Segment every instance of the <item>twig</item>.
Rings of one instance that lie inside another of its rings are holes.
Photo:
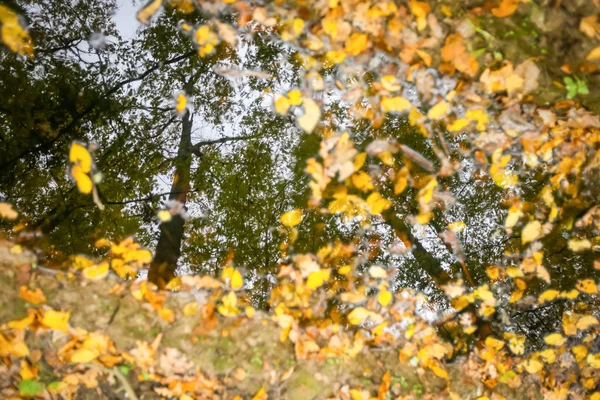
[[[83,363],[83,365],[89,368],[95,369],[103,373],[111,375],[120,381],[121,384],[126,393],[129,398],[135,400],[139,400],[135,392],[125,377],[116,366],[111,369],[98,365],[90,363]]]

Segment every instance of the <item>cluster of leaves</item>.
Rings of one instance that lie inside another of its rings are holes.
[[[191,37],[200,58],[211,57],[220,43],[235,45],[238,30],[269,32],[294,50],[304,77],[300,86],[273,96],[274,112],[292,117],[303,133],[319,135],[319,153],[305,161],[310,193],[307,205],[282,214],[280,220],[285,238],[280,247],[278,279],[270,293],[268,317],[281,328],[280,340],[293,342],[296,359],[352,358],[379,345],[398,349],[398,360],[429,371],[450,383],[444,361],[465,353],[464,371],[484,384],[491,394],[501,384],[516,388],[531,374],[545,395],[560,398],[570,394],[600,398],[600,355],[596,301],[600,218],[598,177],[600,173],[600,120],[569,98],[587,93],[580,79],[565,78],[569,99],[542,108],[531,101],[542,72],[534,60],[495,60],[482,67],[485,57],[476,57],[468,47],[476,31],[469,20],[444,2],[358,2],[343,0],[316,2],[310,10],[291,3],[276,3],[263,7],[246,1],[228,1],[198,4],[208,20],[196,26],[182,22],[180,29]],[[35,366],[23,359],[29,354],[24,340],[25,330],[54,330],[68,333],[58,358],[67,362],[92,364],[107,368],[130,362],[149,374],[145,378],[162,384],[157,393],[167,396],[201,396],[217,391],[220,383],[197,372],[194,385],[175,384],[166,376],[152,373],[159,341],[144,343],[127,352],[119,352],[106,335],[68,328],[69,313],[38,308],[30,311],[27,319],[9,322],[1,336],[3,356],[20,360],[22,383],[36,380]],[[404,227],[442,226],[437,235],[462,269],[450,280],[444,279],[440,286],[450,305],[445,316],[428,321],[418,305],[429,301],[413,290],[396,286],[399,267],[376,262],[376,250],[362,245],[377,233],[377,224],[387,224],[398,247],[392,253],[409,253],[418,245]],[[498,261],[489,262],[482,277],[469,270],[462,250],[461,235],[470,226],[447,213],[457,199],[451,179],[464,172],[464,165],[475,166],[481,179],[493,182],[507,208],[501,234],[514,240]],[[211,293],[205,304],[191,303],[184,308],[184,315],[203,314],[203,329],[210,330],[217,318],[252,319],[257,311],[251,304],[251,287],[230,259],[222,265],[221,278],[180,276],[168,284],[169,289],[182,291],[207,290]],[[150,262],[150,253],[129,240],[116,244],[108,242],[111,260],[98,263],[77,256],[71,265],[87,279],[103,279],[111,268],[122,278],[133,277],[139,266]],[[349,240],[338,238],[310,252],[300,251],[304,225],[312,218],[327,218],[356,232]],[[94,191],[92,156],[84,146],[71,144],[71,174],[82,194]],[[165,322],[174,323],[174,311],[165,306],[166,296],[143,281],[128,285],[134,298],[147,303]],[[582,259],[583,270],[565,279],[548,267],[554,255],[552,247],[561,237],[566,243],[564,252]],[[536,313],[550,306],[561,313],[558,326],[545,327],[540,341],[518,322],[521,315]],[[400,117],[427,145],[427,153],[417,150],[385,125]],[[81,383],[92,385],[99,371],[89,367],[84,374],[66,374],[54,390],[66,395]],[[527,2],[504,0],[488,9],[495,18],[508,18]],[[138,12],[138,20],[147,24],[162,5],[162,0],[153,0]],[[341,387],[339,398],[366,399],[374,395],[359,388]],[[44,303],[44,293],[23,287],[21,297],[32,304]],[[598,49],[593,44],[581,70],[597,71]],[[365,122],[382,134],[376,137],[353,135],[353,130]],[[189,14],[197,7],[191,0],[169,1],[171,7]],[[349,119],[339,124],[332,110],[339,98],[348,112]],[[391,380],[386,374],[377,396],[383,400],[388,395]],[[598,34],[588,18],[580,29],[591,39]],[[185,113],[187,98],[177,95],[176,112]],[[15,211],[3,204],[1,213],[11,219]],[[412,205],[400,219],[400,203]],[[170,214],[158,214],[161,221],[168,222]],[[264,388],[254,398],[267,398]],[[21,392],[33,391],[29,382]],[[2,38],[10,46],[16,39]],[[121,283],[115,293],[126,289]]]

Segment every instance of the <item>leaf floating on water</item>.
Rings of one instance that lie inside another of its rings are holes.
[[[0,218],[4,218],[9,220],[13,220],[17,218],[18,217],[18,213],[13,209],[11,204],[9,203],[4,203],[0,202]]]
[[[502,0],[498,7],[492,9],[491,11],[493,15],[499,18],[504,18],[509,16],[513,14],[517,10],[520,0]]]
[[[183,115],[187,109],[187,106],[188,100],[184,92],[179,92],[176,94],[175,101],[175,107],[179,115]]]
[[[600,46],[598,46],[591,51],[586,58],[587,61],[591,61],[600,60]]]
[[[321,116],[321,111],[319,107],[312,99],[308,98],[304,98],[303,102],[304,110],[304,115],[303,115],[297,119],[298,125],[307,133],[312,133],[319,121]]]
[[[541,223],[538,221],[531,221],[524,227],[521,234],[522,244],[526,244],[535,240],[541,235]]]
[[[139,10],[137,14],[137,20],[144,24],[148,24],[150,20],[157,12],[161,7],[163,3],[163,0],[151,0]]]
[[[4,5],[0,5],[0,22],[2,25],[0,32],[1,38],[5,45],[12,51],[23,55],[27,55],[32,59],[34,50],[32,42],[28,32],[23,27],[21,18],[12,10]]]
[[[297,225],[301,222],[303,214],[302,210],[300,209],[295,209],[285,213],[281,216],[280,221],[284,226],[289,227],[293,227]]]
[[[92,159],[91,155],[87,149],[87,148],[75,142],[71,144],[69,155],[69,160],[73,163],[80,166],[82,172],[87,173],[91,172]]]

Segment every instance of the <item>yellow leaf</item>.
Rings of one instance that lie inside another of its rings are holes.
[[[281,216],[280,221],[284,226],[288,227],[292,227],[296,226],[302,221],[303,213],[301,209],[295,209],[285,213]]]
[[[310,273],[307,279],[306,285],[309,289],[314,290],[323,285],[329,279],[330,275],[330,269],[324,269]]]
[[[553,333],[548,335],[544,337],[544,341],[548,344],[554,346],[560,347],[561,346],[566,342],[566,338],[561,335],[561,334],[557,333]]]
[[[374,188],[371,182],[371,178],[369,174],[363,171],[359,171],[353,175],[352,176],[352,184],[358,189],[362,191],[366,191],[370,190]]]
[[[592,61],[600,59],[600,46],[598,46],[591,51],[586,58],[587,61]]]
[[[25,286],[21,286],[19,292],[19,297],[27,302],[35,305],[45,303],[46,299],[44,294],[40,288],[36,288],[35,290],[30,290]]]
[[[579,330],[585,330],[591,327],[592,326],[598,325],[599,323],[598,319],[596,317],[589,315],[587,315],[582,317],[578,320],[576,324],[576,328]]]
[[[491,9],[493,15],[499,18],[504,18],[509,16],[513,14],[517,10],[520,0],[502,0],[498,7]]]
[[[369,274],[372,278],[379,279],[386,279],[388,275],[386,270],[383,267],[375,265],[369,268]]]
[[[589,240],[585,239],[572,239],[568,241],[568,248],[574,252],[580,252],[591,248],[591,243]]]
[[[582,345],[576,345],[578,346],[574,346],[571,350],[575,356],[575,357],[578,363],[579,362],[585,358],[588,353],[588,351],[586,347]]]
[[[373,192],[367,199],[366,201],[370,209],[371,214],[376,215],[390,208],[392,204],[391,201],[384,198],[377,192]]]
[[[392,153],[388,151],[385,151],[380,153],[379,152],[378,156],[383,163],[384,164],[388,166],[393,166],[394,164],[394,159]]]
[[[584,280],[579,280],[576,286],[576,288],[580,291],[584,293],[591,294],[597,294],[598,292],[597,287],[595,281],[594,281],[590,279],[586,279]]]
[[[5,218],[9,220],[13,220],[17,218],[18,214],[17,212],[13,210],[12,205],[8,203],[4,203],[0,202],[0,218]]]
[[[358,307],[354,309],[348,314],[348,321],[353,325],[359,325],[362,323],[370,316],[371,312],[366,309],[363,307]]]
[[[52,310],[48,310],[44,312],[42,324],[52,329],[61,331],[66,332],[68,331],[68,321],[70,317],[71,312],[63,312]]]
[[[536,220],[528,223],[523,229],[521,234],[522,244],[525,244],[535,240],[541,235],[541,223]]]
[[[448,126],[448,130],[454,132],[460,131],[469,125],[469,121],[465,118],[460,118],[462,119],[458,119]]]
[[[77,350],[72,354],[71,358],[71,362],[76,363],[87,363],[92,361],[98,357],[97,353],[91,350],[84,348],[80,348],[82,349]]]
[[[160,8],[162,6],[163,0],[151,0],[139,10],[137,14],[137,18],[142,24],[147,24],[152,16],[156,14],[156,13]]]
[[[398,96],[399,97],[394,97],[390,98],[385,96],[381,101],[381,107],[384,112],[402,112],[410,110],[412,108],[412,104],[406,99]]]
[[[161,307],[158,311],[159,316],[165,321],[169,323],[173,322],[175,318],[175,316],[174,311],[170,309],[165,307]]]
[[[438,360],[430,360],[428,366],[429,369],[437,376],[443,379],[448,380],[449,380],[449,377],[447,371],[436,361]]]
[[[411,0],[409,3],[409,7],[417,22],[417,29],[420,31],[427,27],[427,14],[431,12],[431,7],[428,3],[420,1]]]
[[[447,228],[456,233],[463,231],[466,227],[466,225],[464,222],[460,221],[449,223]]]
[[[277,95],[274,102],[275,109],[277,113],[283,115],[287,114],[288,111],[291,105],[287,97],[281,95]]]
[[[268,398],[268,396],[263,386],[261,388],[255,395],[252,399],[253,400],[267,400]]]
[[[73,142],[70,147],[69,156],[69,160],[76,165],[78,165],[83,173],[88,173],[91,171],[92,159],[91,155],[87,149],[87,148],[75,142]]]
[[[398,172],[397,176],[396,181],[394,188],[394,194],[399,195],[397,194],[401,194],[405,190],[408,185],[409,170],[405,167],[404,167]]]
[[[187,304],[186,304],[183,309],[183,313],[185,316],[189,316],[194,315],[197,313],[199,306],[200,305],[196,302],[191,302]]]
[[[179,92],[176,96],[175,105],[176,103],[176,109],[179,115],[183,114],[187,108],[187,102],[188,102],[187,98],[183,92]]]
[[[384,89],[390,92],[392,92],[400,90],[401,86],[398,80],[395,76],[391,75],[386,75],[381,78],[381,84]]]
[[[34,48],[30,37],[27,31],[21,26],[21,22],[19,16],[12,10],[4,5],[0,5],[0,22],[2,25],[0,32],[2,41],[12,51],[20,54],[29,55],[32,59],[33,57]]]
[[[362,33],[354,32],[348,39],[345,44],[345,49],[344,49],[347,54],[351,56],[355,56],[365,51],[369,44],[369,40],[367,35]]]
[[[105,278],[108,274],[110,267],[109,262],[102,262],[102,263],[85,268],[82,272],[83,278],[90,280],[100,280]]]
[[[534,374],[538,372],[543,368],[543,364],[539,361],[534,359],[529,359],[531,360],[528,360],[522,364],[526,371],[530,374]]]
[[[546,291],[539,295],[538,300],[538,304],[542,304],[548,301],[551,301],[557,298],[560,292],[556,290],[550,290]]]
[[[287,97],[289,101],[289,104],[292,105],[298,106],[302,104],[302,93],[299,89],[295,89],[288,92]]]
[[[39,371],[39,368],[31,366],[26,360],[22,359],[21,358],[20,365],[20,375],[23,380],[31,380],[35,379],[38,375]]]
[[[304,114],[297,119],[298,125],[307,133],[312,133],[319,121],[321,116],[321,111],[319,107],[312,99],[308,98],[304,98],[303,104],[304,110]]]
[[[586,360],[590,366],[596,369],[600,369],[600,353],[596,353],[598,354],[588,354]]]
[[[170,211],[168,210],[160,210],[157,214],[158,219],[162,222],[167,222],[171,220],[172,219],[172,215]]]
[[[222,272],[221,278],[225,283],[229,283],[230,287],[235,290],[242,288],[243,284],[243,278],[239,270],[233,267],[225,267]]]
[[[356,171],[359,170],[364,164],[366,160],[367,154],[366,152],[362,152],[358,154],[357,154],[355,158],[353,163],[355,172]]]
[[[253,307],[249,305],[247,305],[244,310],[248,318],[252,318],[255,314],[256,313],[256,309]]]
[[[234,316],[239,314],[242,312],[237,307],[237,298],[234,291],[230,291],[227,295],[223,296],[222,300],[222,304],[217,307],[217,311],[222,315],[227,317],[230,316]]]
[[[92,181],[88,174],[82,171],[81,167],[78,165],[74,165],[71,170],[71,174],[77,185],[79,191],[84,194],[88,194],[92,192],[93,185]]]
[[[432,120],[438,120],[444,117],[450,108],[448,103],[444,101],[441,101],[432,107],[428,112],[427,117]]]
[[[392,298],[392,293],[386,289],[381,289],[378,295],[378,302],[384,307],[385,307],[391,303],[393,296]]]

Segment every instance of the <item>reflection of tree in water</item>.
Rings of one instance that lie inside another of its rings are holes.
[[[97,251],[91,247],[94,238],[134,235],[157,251],[157,260],[185,266],[193,271],[216,273],[233,249],[235,265],[247,271],[259,302],[264,302],[281,259],[277,256],[283,234],[277,229],[280,214],[291,207],[303,208],[307,201],[305,162],[319,151],[320,138],[316,135],[302,135],[291,117],[276,116],[270,108],[272,93],[286,91],[300,82],[300,69],[293,48],[269,41],[265,32],[247,36],[234,48],[222,42],[210,57],[198,58],[191,40],[176,28],[179,17],[171,9],[129,41],[122,40],[110,16],[113,2],[95,2],[71,7],[60,2],[46,2],[38,8],[26,7],[22,11],[32,23],[31,33],[39,49],[34,60],[24,61],[11,54],[4,55],[0,94],[7,100],[1,109],[2,140],[0,144],[0,192],[21,209],[31,229],[42,231],[51,250],[68,254]],[[368,228],[356,222],[343,223],[339,215],[308,214],[301,228],[294,251],[314,253],[336,238],[349,242],[358,238],[360,271],[378,263],[396,270],[394,289],[411,286],[423,291],[445,311],[449,304],[438,286],[458,277],[477,286],[488,281],[487,267],[494,265],[512,266],[521,264],[523,248],[519,234],[507,235],[503,228],[510,199],[485,172],[486,167],[473,157],[468,137],[440,129],[438,138],[426,138],[409,125],[405,118],[387,117],[379,129],[360,119],[348,119],[351,103],[333,97],[324,113],[330,130],[348,129],[362,152],[375,137],[393,138],[433,164],[435,170],[442,168],[434,151],[445,148],[451,160],[462,162],[459,173],[439,179],[449,200],[424,227],[411,224],[410,217],[418,214],[417,189],[410,187],[398,197],[388,183],[382,184],[381,193],[394,202],[381,218],[375,218]],[[508,283],[492,285],[500,300],[495,330],[524,333],[533,344],[543,344],[541,338],[560,327],[563,313],[582,306],[567,300],[538,305],[536,295],[549,288],[532,283],[523,295],[532,297],[517,312],[502,313],[513,289]],[[590,252],[576,255],[567,250],[567,242],[558,228],[542,241],[543,260],[556,289],[572,287],[580,278],[597,276]],[[107,209],[100,213],[90,198],[78,194],[65,173],[67,148],[73,140],[98,144],[95,161],[104,175],[99,194]],[[162,247],[156,213],[170,199],[185,203],[192,218],[185,223],[177,216],[162,226],[162,233],[172,244]],[[591,179],[580,203],[565,201],[567,213],[577,222],[598,196],[597,180]],[[546,185],[546,176],[523,172],[524,200],[534,202]],[[188,113],[181,117],[173,114],[172,97],[177,90],[184,90],[188,100]],[[214,72],[216,66],[231,70],[262,71],[275,77],[235,76]],[[394,158],[417,174],[426,173],[407,152]],[[369,168],[373,176],[385,177],[387,166],[373,163]],[[96,31],[106,36],[103,46],[86,44]],[[467,229],[453,234],[447,232],[448,223],[465,222]],[[197,10],[185,20],[194,24],[207,21]],[[331,67],[325,74],[336,76],[346,73]]]

